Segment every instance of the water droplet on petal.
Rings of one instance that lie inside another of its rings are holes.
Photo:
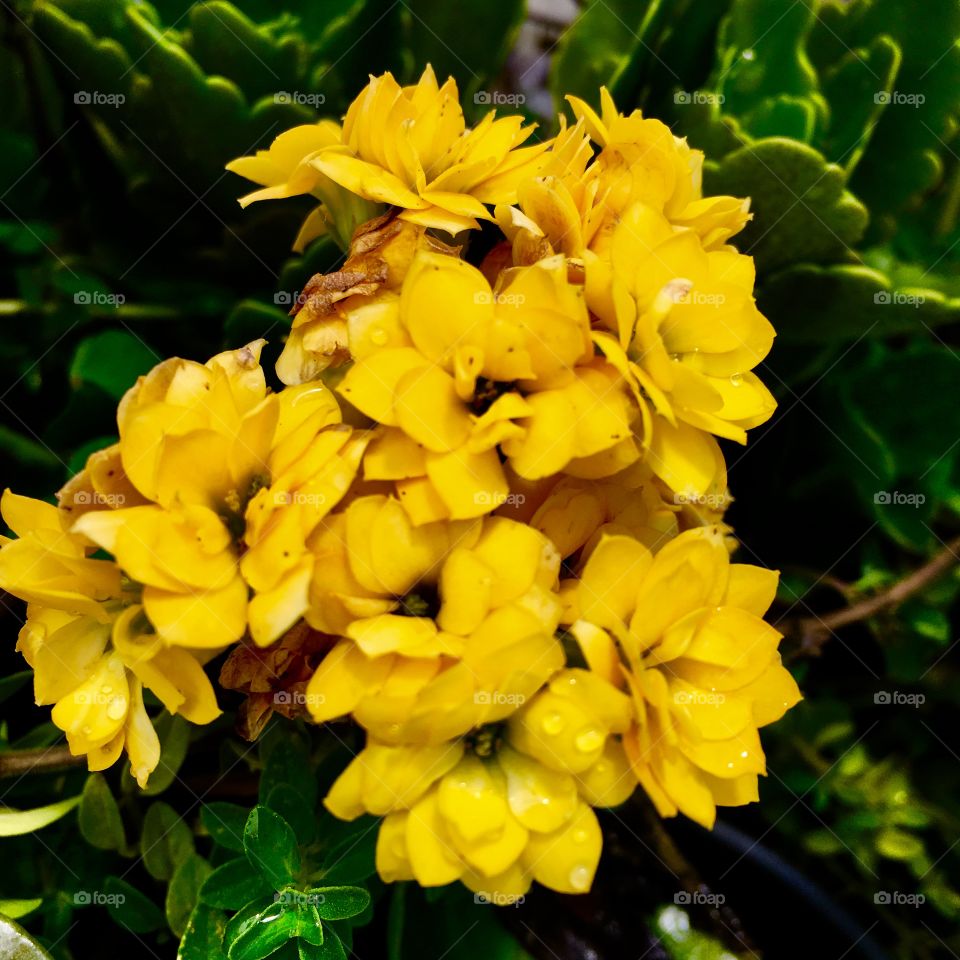
[[[603,732],[595,728],[588,728],[577,735],[575,742],[576,748],[583,753],[588,753],[600,748],[603,744],[605,738]]]
[[[730,376],[730,382],[733,387],[738,387],[742,384],[743,380],[743,375],[738,373]]]
[[[386,331],[379,327],[372,329],[370,336],[373,343],[377,345],[382,345],[386,343],[388,338]]]
[[[127,705],[124,700],[114,699],[109,704],[106,711],[108,718],[115,721],[123,718],[127,712]]]
[[[105,684],[100,687],[102,695],[107,695],[111,693],[113,689],[111,685]]]
[[[572,838],[575,844],[582,844],[588,839],[589,835],[588,831],[584,829],[578,829],[572,833]]]
[[[544,717],[541,724],[543,731],[549,735],[557,735],[562,731],[565,725],[563,717],[560,713],[554,712]]]
[[[742,759],[743,758],[746,759],[749,755],[748,751],[744,750],[745,751],[742,751],[740,755]]]
[[[584,891],[589,888],[591,877],[590,871],[586,866],[580,865],[572,869],[569,876],[570,883],[573,888],[578,891]]]

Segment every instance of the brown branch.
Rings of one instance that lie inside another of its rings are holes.
[[[819,656],[823,647],[835,631],[852,623],[861,622],[887,610],[892,609],[923,590],[952,567],[960,562],[960,536],[949,542],[925,564],[883,592],[858,602],[849,607],[820,616],[803,617],[784,625],[783,633],[799,641],[794,656]]]
[[[0,778],[18,777],[38,773],[50,773],[85,764],[87,759],[84,755],[74,756],[65,744],[42,749],[18,751],[0,754]]]

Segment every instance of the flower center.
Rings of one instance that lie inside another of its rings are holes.
[[[394,611],[396,615],[415,617],[435,618],[439,614],[440,606],[440,599],[437,587],[429,584],[419,584],[416,588],[400,599],[398,608]]]
[[[503,741],[503,723],[489,723],[477,728],[469,733],[464,738],[464,744],[467,751],[472,752],[482,759],[488,758],[496,754]]]
[[[476,415],[481,417],[500,396],[511,391],[513,387],[512,383],[492,380],[482,376],[477,378],[473,398],[469,404],[471,411]]]

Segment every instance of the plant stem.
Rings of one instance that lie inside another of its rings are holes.
[[[86,757],[82,755],[74,756],[66,745],[56,745],[44,749],[17,751],[0,754],[0,778],[18,777],[38,773],[50,773],[86,764]]]
[[[864,621],[886,610],[894,608],[924,589],[952,567],[960,562],[960,536],[949,542],[925,564],[883,592],[858,602],[849,607],[823,615],[800,618],[785,625],[784,634],[796,638],[800,643],[793,656],[819,656],[823,647],[836,630],[853,623]]]

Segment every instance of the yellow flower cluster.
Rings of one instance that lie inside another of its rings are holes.
[[[764,760],[757,729],[781,716],[801,696],[777,652],[780,635],[763,621],[778,575],[730,560],[726,471],[717,436],[741,442],[775,405],[753,370],[771,347],[773,331],[754,305],[752,262],[727,243],[749,218],[744,200],[701,196],[701,156],[656,120],[620,115],[604,90],[600,115],[574,99],[575,122],[551,141],[521,147],[532,131],[517,117],[488,116],[468,130],[452,79],[440,86],[429,67],[417,85],[403,89],[389,74],[371,80],[343,120],[296,128],[229,168],[263,185],[247,201],[311,193],[321,202],[297,241],[304,244],[323,227],[351,243],[342,269],[310,281],[276,371],[284,388],[269,390],[257,342],[207,361],[166,360],[138,382],[119,404],[117,445],[97,453],[60,494],[60,508],[5,494],[3,516],[17,537],[0,548],[0,586],[29,602],[20,648],[36,671],[36,696],[95,770],[127,751],[141,785],[157,762],[157,739],[142,703],[142,686],[192,722],[207,723],[218,711],[203,665],[235,644],[269,647],[300,630],[322,638],[323,656],[305,685],[304,705],[317,724],[349,717],[366,731],[366,745],[334,784],[325,802],[336,817],[382,816],[376,860],[382,878],[437,886],[456,880],[500,903],[521,896],[533,881],[570,894],[590,889],[603,843],[595,808],[623,804],[639,785],[664,817],[681,812],[709,827],[719,806],[755,801]],[[480,256],[466,242],[481,220],[488,223]]]

